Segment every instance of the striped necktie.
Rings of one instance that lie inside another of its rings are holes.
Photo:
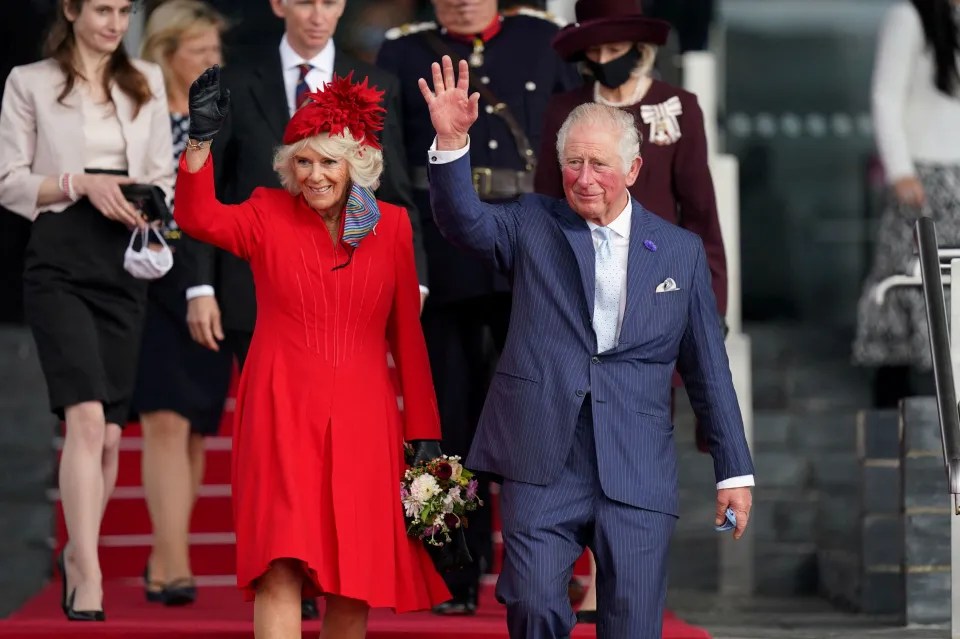
[[[310,88],[306,81],[307,74],[313,69],[313,66],[307,63],[298,64],[299,73],[299,77],[295,95],[295,110],[300,108],[304,103],[306,94],[310,91]]]

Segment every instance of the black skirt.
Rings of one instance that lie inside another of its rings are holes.
[[[60,213],[42,212],[33,223],[25,256],[24,277],[24,307],[26,319],[34,336],[42,369],[46,380],[51,409],[63,420],[65,408],[82,402],[97,401],[102,402],[107,423],[125,425],[132,393],[146,303],[147,282],[133,278],[122,266],[131,233],[123,224],[107,219],[85,198]]]
[[[187,305],[181,265],[177,262],[175,253],[173,269],[162,278],[150,283],[145,324],[136,384],[133,396],[132,412],[134,416],[152,411],[173,411],[189,420],[192,432],[208,436],[217,434],[229,385],[233,361],[230,352],[224,347],[217,353],[198,344],[191,338],[186,322]]]

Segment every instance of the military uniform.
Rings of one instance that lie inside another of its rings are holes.
[[[509,200],[532,190],[545,110],[552,95],[581,85],[577,68],[559,59],[550,44],[560,25],[545,12],[515,7],[508,16],[502,14],[480,34],[453,34],[433,22],[412,23],[388,31],[376,64],[400,78],[402,121],[415,201],[422,215],[423,239],[428,262],[430,295],[422,317],[440,409],[445,453],[467,455],[484,398],[494,357],[504,342],[511,306],[508,281],[444,240],[432,220],[426,169],[427,151],[436,136],[427,107],[417,83],[419,78],[431,78],[431,65],[447,53],[471,63],[471,81],[481,93],[479,118],[470,131],[470,154],[475,186],[482,200]],[[473,588],[491,561],[490,512],[473,513],[466,537],[476,564],[472,570],[447,576],[455,600],[467,588]]]

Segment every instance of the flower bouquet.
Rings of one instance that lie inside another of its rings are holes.
[[[461,568],[472,561],[462,530],[468,525],[467,513],[475,510],[484,503],[477,496],[478,481],[469,470],[463,467],[458,456],[441,455],[429,461],[419,463],[405,471],[401,484],[401,499],[407,524],[407,534],[411,537],[422,541],[439,569],[446,570]]]

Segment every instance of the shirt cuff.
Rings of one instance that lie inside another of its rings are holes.
[[[420,284],[419,289],[421,294],[424,295],[429,295],[429,288],[425,286],[421,285]]]
[[[459,159],[468,154],[470,149],[470,140],[468,135],[466,144],[462,149],[454,150],[436,150],[437,140],[435,137],[428,151],[428,159],[430,164],[443,164],[450,163]]]
[[[717,483],[717,490],[725,489],[755,486],[754,477],[751,473],[751,475],[738,476],[726,479]]]
[[[198,297],[211,296],[215,296],[215,289],[209,285],[200,285],[187,288],[186,293],[187,302]]]

